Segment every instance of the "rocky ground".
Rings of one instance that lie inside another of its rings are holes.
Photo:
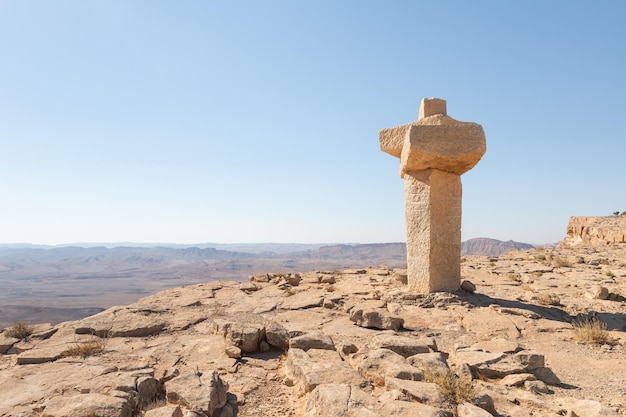
[[[254,275],[248,283],[214,282],[166,290],[127,306],[115,307],[82,320],[52,325],[25,326],[30,336],[12,334],[13,326],[0,334],[0,416],[34,417],[89,416],[125,417],[280,416],[613,416],[626,415],[626,244],[591,247],[563,247],[528,250],[497,257],[465,257],[461,260],[465,291],[418,295],[407,291],[405,272],[381,266],[352,270]],[[585,322],[607,326],[596,331],[575,326]],[[587,342],[578,339],[590,335]]]

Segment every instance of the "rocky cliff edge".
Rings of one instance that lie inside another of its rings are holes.
[[[252,275],[247,283],[217,281],[163,291],[127,306],[114,307],[86,319],[54,325],[23,325],[29,335],[17,335],[15,325],[0,332],[0,416],[32,417],[129,417],[134,416],[161,417],[302,416],[307,417],[374,416],[617,416],[625,414],[626,380],[625,338],[626,251],[623,245],[602,247],[533,249],[495,257],[466,257],[462,259],[463,290],[422,295],[408,292],[405,271],[382,266],[338,271]],[[578,335],[577,322],[594,321],[604,324],[604,339],[584,342]]]

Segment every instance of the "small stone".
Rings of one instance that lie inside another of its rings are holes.
[[[524,388],[531,392],[535,394],[540,394],[538,393],[546,394],[550,392],[550,390],[544,382],[542,381],[534,380],[536,381],[528,381],[524,382]]]
[[[241,358],[242,353],[240,348],[236,346],[232,345],[229,345],[225,350],[226,355],[230,358],[232,358],[236,359]]]
[[[465,291],[470,293],[474,293],[476,291],[476,287],[471,281],[467,280],[463,280],[461,284],[461,289]]]
[[[264,340],[260,342],[259,347],[260,352],[267,352],[271,350],[271,346]]]

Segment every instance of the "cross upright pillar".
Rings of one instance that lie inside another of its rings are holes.
[[[454,291],[460,287],[461,210],[462,188],[460,176],[475,166],[486,151],[486,142],[483,130],[479,124],[459,121],[447,116],[445,99],[427,98],[422,100],[417,121],[404,125],[379,131],[380,149],[400,159],[400,175],[405,181],[405,201],[408,285],[411,290],[423,293],[438,291]]]

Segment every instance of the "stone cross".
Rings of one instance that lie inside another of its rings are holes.
[[[381,150],[400,159],[400,175],[405,181],[405,206],[408,286],[411,290],[423,293],[438,291],[454,291],[460,287],[461,211],[462,188],[460,176],[475,166],[486,151],[486,139],[481,125],[475,123],[458,121],[446,115],[446,101],[438,98],[424,98],[421,103],[418,121],[380,131],[379,138]]]

